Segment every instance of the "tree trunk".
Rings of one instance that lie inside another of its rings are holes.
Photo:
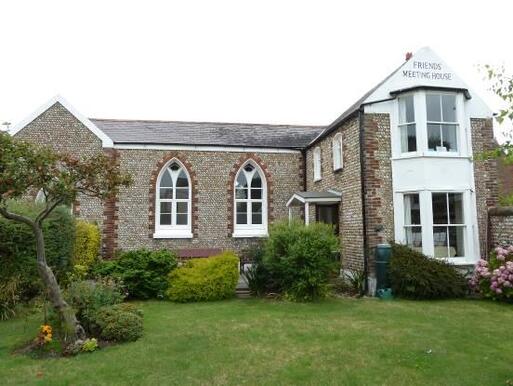
[[[62,336],[63,342],[66,346],[76,341],[76,340],[85,338],[85,334],[84,330],[77,320],[74,310],[67,303],[64,299],[59,285],[52,270],[47,264],[45,254],[45,243],[41,225],[36,222],[31,225],[36,239],[37,262],[38,272],[48,291],[48,295],[51,302],[58,315],[62,330]]]

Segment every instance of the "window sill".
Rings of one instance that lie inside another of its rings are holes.
[[[343,170],[343,166],[336,168],[333,169],[334,174],[335,173],[337,173],[342,171]]]
[[[443,152],[439,153],[435,152],[425,152],[423,153],[404,153],[399,156],[393,157],[392,156],[392,160],[400,160],[411,159],[424,158],[455,159],[466,159],[470,160],[472,158],[469,156],[465,156],[458,153]]]
[[[156,231],[153,235],[154,240],[155,239],[186,239],[193,238],[193,234],[189,231],[185,231],[159,230],[161,231]]]
[[[322,180],[322,178],[315,178],[314,177],[313,182],[318,182]]]
[[[233,238],[263,238],[268,237],[268,235],[267,231],[235,231],[231,234]]]

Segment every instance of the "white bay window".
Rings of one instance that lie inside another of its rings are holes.
[[[466,193],[458,192],[434,192],[425,191],[403,193],[403,204],[403,243],[413,249],[435,258],[447,259],[456,263],[472,259],[468,254],[468,228],[465,214],[468,207],[466,201]]]
[[[463,97],[462,93],[443,91],[428,91],[420,90],[418,91],[399,95],[397,99],[397,130],[395,151],[398,156],[407,157],[411,155],[446,156],[463,155],[462,146],[463,141],[460,137],[460,128],[463,122]]]

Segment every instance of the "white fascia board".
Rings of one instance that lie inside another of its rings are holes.
[[[304,202],[313,203],[336,203],[341,202],[341,198],[308,198],[304,200],[306,201]]]
[[[296,200],[304,204],[305,202],[305,200],[300,196],[296,194],[293,194],[293,195],[288,201],[286,204],[286,207],[288,207]]]
[[[266,153],[289,154],[301,154],[300,150],[276,148],[243,147],[196,145],[169,145],[161,144],[163,145],[145,144],[115,144],[112,146],[116,149],[127,150],[174,150],[197,151],[224,152],[237,152]]]
[[[68,111],[102,141],[102,147],[109,148],[113,147],[113,141],[91,121],[86,117],[81,114],[68,102],[60,95],[56,95],[37,109],[23,120],[14,126],[10,131],[11,135],[15,135],[25,127],[46,111],[56,103],[59,103]]]

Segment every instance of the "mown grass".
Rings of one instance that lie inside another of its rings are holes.
[[[362,300],[343,299],[311,304],[300,304],[259,300],[233,300],[213,303],[177,304],[166,302],[145,302],[140,304],[145,313],[145,334],[139,341],[106,348],[92,354],[82,354],[73,358],[37,360],[24,356],[11,354],[12,347],[34,335],[40,321],[34,316],[0,323],[0,384],[95,385],[222,385],[255,384],[278,385],[289,384],[400,385],[506,385],[513,381],[513,306],[481,301],[445,301],[429,302]]]

